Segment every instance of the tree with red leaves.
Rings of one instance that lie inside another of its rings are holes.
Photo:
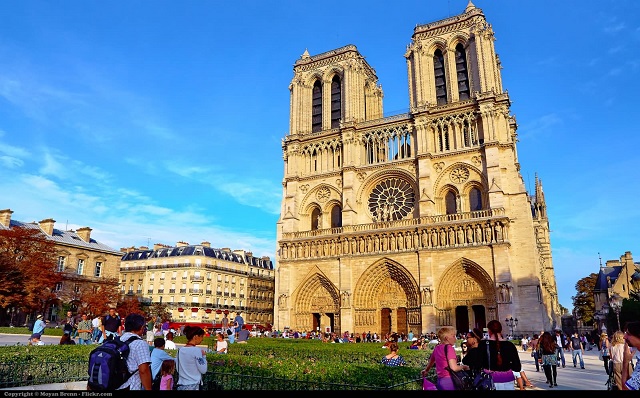
[[[27,313],[40,312],[45,312],[47,303],[56,296],[52,293],[56,284],[62,280],[62,275],[56,271],[56,250],[55,243],[47,239],[40,230],[22,227],[13,227],[8,229],[0,229],[0,282],[0,307],[4,308],[14,306]]]

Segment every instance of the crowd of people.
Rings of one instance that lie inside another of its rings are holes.
[[[388,366],[405,366],[406,362],[399,351],[399,342],[410,342],[409,349],[426,349],[433,350],[422,373],[425,377],[433,367],[436,371],[438,390],[453,390],[454,386],[449,371],[475,371],[490,370],[497,390],[525,389],[533,386],[522,369],[517,347],[503,335],[501,321],[493,320],[487,324],[486,334],[475,327],[464,335],[456,334],[455,328],[448,326],[440,328],[438,332],[416,336],[412,333],[390,333],[381,337],[375,332],[357,334],[346,331],[341,334],[320,331],[300,332],[294,330],[274,331],[271,338],[288,338],[319,339],[325,342],[340,343],[384,342],[382,347],[390,350],[381,359],[382,364]],[[130,371],[139,371],[121,387],[132,389],[150,389],[154,377],[161,378],[161,389],[173,389],[173,375],[177,369],[180,376],[179,389],[198,389],[206,369],[206,349],[198,347],[208,332],[197,326],[183,326],[180,331],[187,337],[187,342],[175,358],[165,351],[177,349],[173,341],[176,331],[170,328],[167,320],[161,322],[154,316],[147,318],[139,314],[130,314],[122,320],[112,307],[106,316],[89,319],[85,312],[76,317],[69,311],[65,320],[60,344],[100,344],[106,339],[118,336],[123,340],[135,334],[142,338],[131,345],[131,354],[127,361]],[[596,347],[606,373],[612,377],[615,389],[640,389],[640,368],[633,365],[639,361],[640,335],[640,320],[626,324],[625,331],[616,331],[610,339],[605,331],[594,341],[583,334],[574,333],[568,337],[561,329],[522,336],[521,351],[530,351],[537,371],[543,370],[550,389],[558,386],[558,368],[566,366],[565,350],[570,352],[573,366],[585,369],[584,352]],[[214,353],[227,354],[230,343],[246,343],[250,335],[240,314],[230,321],[225,314],[222,329],[217,332]],[[47,326],[39,314],[33,325],[29,345],[42,345],[41,336]],[[457,340],[461,340],[460,347],[456,349]]]

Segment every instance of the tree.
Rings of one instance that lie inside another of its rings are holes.
[[[13,227],[8,229],[0,229],[0,289],[0,307],[16,306],[26,313],[30,313],[35,311],[44,312],[46,304],[55,297],[53,293],[56,283],[62,281],[62,274],[56,271],[57,263],[55,243],[47,239],[39,229],[20,227]]]
[[[165,304],[157,302],[154,302],[149,308],[149,315],[155,315],[158,317],[158,321],[171,320],[171,312],[166,308],[169,307]]]
[[[85,282],[81,284],[79,292],[76,297],[79,303],[78,311],[86,313],[90,316],[102,315],[106,313],[113,303],[117,303],[119,298],[118,283],[117,278],[105,278],[100,284],[89,282]]]
[[[118,302],[117,309],[118,314],[121,318],[125,318],[128,314],[132,313],[136,313],[144,315],[144,311],[141,310],[139,298],[135,295],[130,296],[126,296],[123,300]]]
[[[596,308],[593,293],[595,289],[598,274],[592,272],[589,276],[581,279],[576,283],[575,288],[577,292],[577,295],[572,297],[575,312],[578,319],[581,319],[584,325],[593,325],[595,312]]]

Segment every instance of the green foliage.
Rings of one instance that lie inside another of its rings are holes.
[[[369,390],[404,389],[421,390],[421,371],[425,366],[431,353],[427,350],[408,350],[409,343],[401,343],[400,353],[409,365],[404,367],[388,367],[381,364],[380,360],[388,351],[379,343],[337,344],[325,343],[315,340],[305,340],[262,338],[251,338],[247,344],[230,344],[229,354],[223,355],[212,353],[208,354],[209,370],[205,376],[205,383],[210,389],[277,390],[339,390],[348,389]],[[53,377],[57,382],[86,380],[87,363],[90,351],[96,346],[70,346],[47,345],[43,346],[18,346],[0,347],[0,386],[28,385],[50,383],[47,374]],[[69,376],[64,376],[64,368],[69,369]],[[431,373],[430,378],[434,381],[436,376]],[[26,380],[17,385],[18,379]],[[172,356],[176,352],[168,351]]]

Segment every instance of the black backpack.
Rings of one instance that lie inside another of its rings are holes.
[[[140,338],[139,336],[133,336],[125,341],[121,341],[119,335],[114,338],[110,338],[106,340],[99,346],[92,350],[90,354],[88,372],[89,377],[88,382],[88,389],[97,391],[108,390],[115,390],[124,384],[138,369],[132,373],[129,372],[126,362],[130,351],[129,343]]]

